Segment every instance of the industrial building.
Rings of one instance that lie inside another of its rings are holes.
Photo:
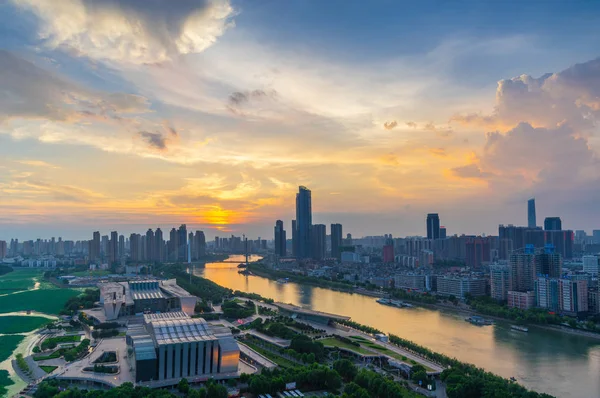
[[[211,326],[203,318],[190,318],[185,312],[170,312],[166,313],[147,314],[143,315],[143,323],[130,324],[127,334],[127,344],[133,354],[136,382],[157,382],[164,386],[177,384],[181,378],[185,377],[192,382],[199,381],[204,381],[210,378],[220,378],[237,377],[240,352],[237,344],[228,328]]]
[[[115,320],[123,316],[129,316],[139,314],[176,311],[181,311],[193,316],[197,298],[178,286],[175,279],[169,280],[139,280],[124,282],[111,282],[98,284],[100,291],[100,303],[104,309],[104,314],[107,321]]]

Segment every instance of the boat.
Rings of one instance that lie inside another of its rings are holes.
[[[514,377],[510,377],[510,381],[515,382],[518,380],[513,376]]]
[[[277,280],[278,283],[283,284],[287,283],[289,282],[289,278],[281,278]]]
[[[244,275],[252,275],[251,271],[250,271],[246,269],[242,269],[238,270],[238,273]]]
[[[413,307],[411,304],[405,303],[401,301],[382,298],[375,301],[380,304],[396,307],[399,308],[409,308]]]
[[[464,321],[470,322],[470,323],[478,326],[491,325],[493,324],[493,321],[489,320],[479,316],[474,315],[464,319],[466,320]]]
[[[511,325],[511,329],[514,330],[524,332],[528,332],[528,328],[523,326],[517,325]]]

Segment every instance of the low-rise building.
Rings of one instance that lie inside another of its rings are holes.
[[[417,290],[426,291],[426,275],[416,274],[397,274],[394,278],[394,283],[396,288],[401,288]]]
[[[481,278],[471,277],[443,276],[437,278],[437,291],[439,295],[453,296],[463,299],[467,293],[473,296],[482,296],[486,294],[486,280]]]
[[[534,291],[521,292],[517,291],[507,291],[507,301],[508,307],[512,308],[516,308],[520,309],[525,310],[529,309],[533,307],[535,303],[535,295]]]

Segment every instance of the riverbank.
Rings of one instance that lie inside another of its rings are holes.
[[[341,283],[324,280],[319,281],[318,278],[302,276],[286,271],[272,270],[261,264],[250,264],[249,268],[254,275],[272,280],[278,280],[282,278],[288,278],[290,282],[323,288],[339,292],[353,294],[357,294],[369,297],[383,297],[389,294],[374,290],[369,290],[363,287],[356,288],[353,286],[348,285],[343,288],[330,286],[333,284],[338,285]],[[490,319],[512,323],[517,323],[511,319],[485,314],[475,310],[443,303],[427,303],[404,296],[400,299],[416,306],[440,311],[447,310],[464,315],[479,315]],[[541,329],[600,340],[600,333],[596,333],[564,326],[556,325],[548,325],[526,322],[522,325]]]

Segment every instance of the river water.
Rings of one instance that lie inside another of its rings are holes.
[[[515,376],[522,385],[539,392],[545,392],[557,397],[600,398],[600,341],[531,327],[529,333],[512,331],[509,323],[499,322],[495,325],[481,327],[472,325],[464,321],[464,315],[422,308],[400,309],[377,304],[375,298],[292,283],[282,284],[265,278],[238,274],[237,263],[207,263],[204,268],[196,268],[195,273],[231,289],[255,293],[281,302],[293,304],[316,310],[350,316],[354,321],[375,327],[385,332],[395,334],[436,351],[476,365],[507,378]],[[243,256],[231,256],[229,260],[243,262]]]

